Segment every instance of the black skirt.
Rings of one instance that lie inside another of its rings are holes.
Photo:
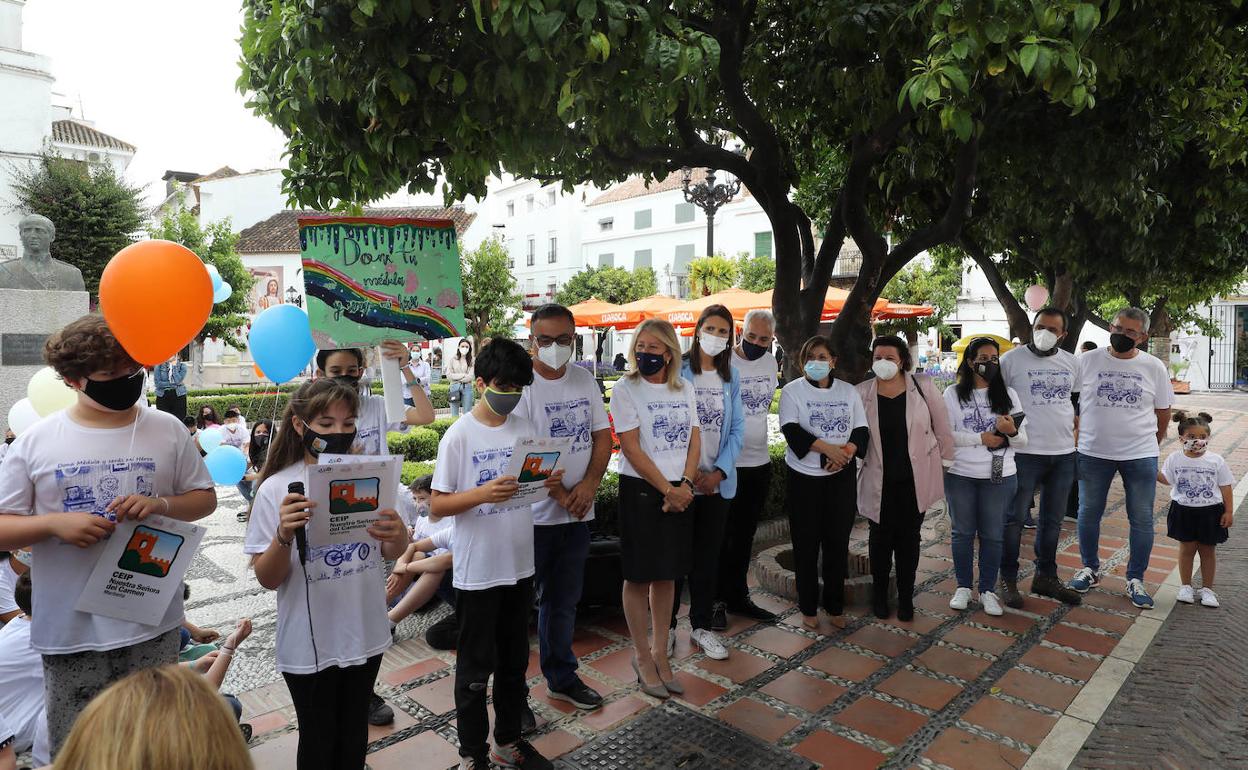
[[[1167,536],[1181,542],[1197,542],[1204,545],[1216,545],[1226,542],[1229,536],[1229,529],[1220,526],[1220,520],[1225,510],[1222,504],[1194,507],[1188,506],[1172,501],[1167,516]]]
[[[679,513],[661,511],[665,499],[652,485],[642,479],[622,474],[619,478],[620,501],[619,518],[622,572],[624,579],[633,582],[672,580],[689,573],[691,567],[693,527],[692,506]]]

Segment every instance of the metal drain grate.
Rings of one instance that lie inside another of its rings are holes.
[[[728,725],[670,702],[646,713],[632,722],[585,745],[556,762],[558,767],[568,770],[806,770],[815,766],[802,757],[763,742]]]

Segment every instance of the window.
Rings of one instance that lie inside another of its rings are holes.
[[[525,290],[524,299],[526,304],[531,304],[534,299],[536,299],[536,292],[535,279],[529,277],[525,282]]]
[[[534,196],[529,194],[526,198],[526,212],[533,212],[535,205]]]
[[[652,267],[652,249],[636,250],[635,252],[634,259],[634,269],[645,267]]]
[[[613,218],[605,218],[599,220],[598,225],[599,223],[600,232],[607,232],[612,231],[614,222]]]
[[[515,265],[514,250],[514,239],[508,239],[506,242],[506,248],[508,256],[507,259],[507,263],[508,269],[514,269]]]
[[[684,275],[675,275],[676,287],[675,293],[677,298],[682,299],[688,299],[690,294],[689,289],[688,277]]]
[[[765,256],[770,257],[772,254],[772,233],[769,231],[755,232],[755,236],[754,257],[761,257]]]
[[[690,263],[694,257],[696,246],[693,244],[683,244],[675,247],[675,251],[673,269],[674,273],[683,275],[688,273]]]
[[[556,203],[556,196],[557,194],[555,189],[551,189],[546,192],[546,200],[547,206],[553,207]]]
[[[634,214],[634,229],[640,230],[650,228],[652,223],[652,218],[650,209],[636,211]]]
[[[675,224],[688,223],[694,221],[695,211],[694,203],[680,203],[675,206]]]
[[[598,260],[599,267],[614,267],[614,257],[613,253],[603,253],[599,255]]]
[[[547,301],[554,301],[558,288],[556,279],[552,277],[548,279],[547,290]]]
[[[528,239],[527,253],[526,258],[526,266],[535,266],[536,248],[536,239],[531,236]]]
[[[558,258],[557,243],[557,236],[553,235],[550,235],[548,241],[548,263],[552,264],[556,263]]]
[[[515,213],[515,201],[508,201],[506,204],[507,215],[509,218],[514,217]]]

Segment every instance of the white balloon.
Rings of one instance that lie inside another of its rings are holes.
[[[30,380],[27,387],[27,399],[35,410],[40,416],[45,416],[73,405],[77,399],[76,391],[66,385],[51,367],[43,367]]]
[[[8,426],[14,433],[19,435],[42,419],[31,404],[29,399],[23,399],[13,404],[8,413]]]

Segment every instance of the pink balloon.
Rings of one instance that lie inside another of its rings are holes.
[[[1049,297],[1049,293],[1046,287],[1039,285],[1032,285],[1025,290],[1024,299],[1030,310],[1037,311],[1044,307]]]

